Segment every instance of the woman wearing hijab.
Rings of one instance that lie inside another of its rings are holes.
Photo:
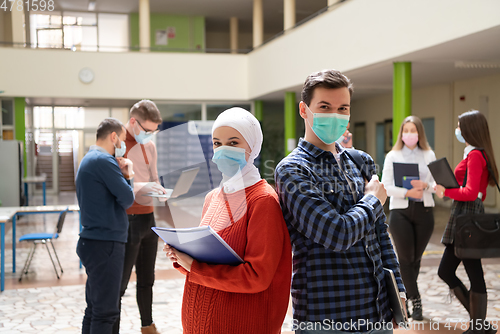
[[[182,309],[182,321],[184,333],[217,334],[249,333],[276,334],[280,333],[288,306],[291,280],[291,245],[288,232],[275,191],[265,180],[261,179],[258,169],[252,164],[260,152],[263,138],[259,122],[252,114],[242,108],[231,108],[220,114],[213,125],[212,134],[214,152],[213,161],[224,175],[221,185],[206,196],[200,226],[207,225],[212,227],[245,262],[236,266],[201,263],[167,245],[164,249],[176,268],[186,276]]]

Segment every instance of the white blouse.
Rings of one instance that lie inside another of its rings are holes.
[[[419,170],[419,178],[429,185],[426,191],[424,189],[423,202],[425,207],[434,207],[435,205],[432,195],[435,182],[427,166],[431,162],[436,160],[435,153],[431,150],[421,150],[418,146],[412,150],[405,145],[402,150],[394,150],[389,152],[385,159],[382,177],[382,181],[387,191],[388,196],[390,196],[390,210],[395,209],[403,209],[408,207],[408,200],[406,197],[407,189],[403,187],[396,187],[394,183],[394,173],[393,164],[394,162],[405,163],[417,163]]]

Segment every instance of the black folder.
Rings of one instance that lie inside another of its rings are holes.
[[[460,187],[452,170],[446,158],[443,157],[428,164],[428,167],[433,177],[437,184],[441,185],[448,189],[453,188],[458,188]]]
[[[395,162],[393,163],[394,175],[394,182],[395,186],[399,187],[403,187],[403,178],[406,177],[419,177],[419,173],[418,164],[414,163],[401,163]]]
[[[391,269],[383,268],[385,274],[385,278],[386,288],[389,299],[389,304],[391,309],[393,313],[393,318],[398,325],[404,329],[406,328],[408,321],[407,315],[405,311],[405,307],[399,295],[399,288],[398,288],[394,273]]]

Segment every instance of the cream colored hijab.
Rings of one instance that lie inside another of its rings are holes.
[[[215,129],[224,126],[230,127],[238,131],[243,137],[248,144],[251,150],[247,163],[244,168],[231,178],[223,174],[223,178],[221,185],[226,193],[232,193],[253,185],[261,180],[260,172],[253,163],[258,156],[261,150],[263,139],[263,135],[259,121],[251,113],[244,109],[238,107],[234,107],[226,110],[220,114],[215,121],[212,128],[212,136]]]

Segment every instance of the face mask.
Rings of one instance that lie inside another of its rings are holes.
[[[419,139],[418,134],[419,133],[403,133],[402,136],[402,140],[406,145],[407,146],[412,147],[417,144]]]
[[[212,160],[217,166],[220,171],[225,175],[231,177],[235,175],[238,171],[243,169],[243,167],[248,163],[245,159],[245,149],[241,148],[226,146],[220,146],[214,150],[214,154]]]
[[[342,115],[335,113],[313,113],[306,104],[306,108],[313,114],[313,124],[311,128],[316,135],[321,141],[327,145],[332,144],[344,134],[347,128],[349,121],[349,115]]]
[[[141,144],[145,144],[149,142],[152,139],[153,135],[154,134],[146,134],[146,132],[142,130],[141,129],[139,134],[135,134],[135,132],[134,131],[134,136],[137,143]]]
[[[455,134],[458,141],[462,143],[466,143],[466,142],[461,133],[461,130],[457,128],[455,130]]]
[[[351,136],[347,136],[347,137],[343,135],[338,139],[335,141],[341,145],[346,145],[348,144],[352,137],[352,134]]]
[[[115,157],[123,157],[126,152],[126,145],[124,141],[121,141],[121,147],[119,148],[116,147],[116,145],[114,145],[115,149]]]

